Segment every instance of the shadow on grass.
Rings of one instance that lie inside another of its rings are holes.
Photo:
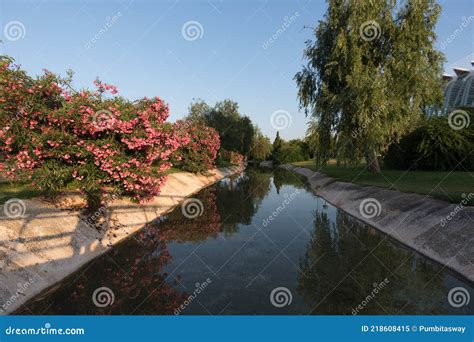
[[[397,170],[382,168],[381,174],[373,174],[367,171],[365,165],[347,166],[338,165],[331,161],[327,166],[319,168],[312,159],[308,161],[296,162],[292,163],[293,165],[306,168],[323,173],[328,176],[336,178],[338,181],[347,182],[363,185],[376,186],[409,193],[416,193],[433,197],[453,203],[460,203],[469,194],[474,192],[474,174],[468,172],[456,171],[452,172],[448,171],[413,171]],[[474,206],[474,202],[472,199],[468,205]]]

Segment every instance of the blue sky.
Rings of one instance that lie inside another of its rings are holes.
[[[118,87],[121,95],[131,99],[159,96],[169,103],[172,121],[184,116],[193,98],[201,98],[211,104],[228,97],[239,103],[241,112],[249,116],[272,140],[276,133],[270,122],[272,113],[282,110],[291,114],[291,126],[280,131],[283,138],[288,139],[304,136],[307,118],[299,110],[293,75],[301,69],[304,42],[312,36],[311,31],[303,26],[314,27],[326,11],[326,2],[321,0],[263,1],[238,0],[123,1],[49,1],[12,1],[0,0],[0,20],[1,36],[0,53],[12,56],[32,75],[40,74],[43,68],[62,74],[68,69],[75,70],[75,87],[92,87],[93,80],[97,77]],[[470,67],[470,61],[474,59],[474,2],[470,0],[439,0],[444,10],[437,26],[438,40],[437,46],[446,54],[447,62],[445,68],[449,73],[452,66]],[[198,39],[182,34],[183,24],[196,20],[202,27]],[[6,25],[16,21],[22,23],[18,37],[12,28],[7,34]],[[292,22],[281,34],[276,33],[284,24],[286,19]],[[268,44],[268,39],[275,34],[278,39]]]

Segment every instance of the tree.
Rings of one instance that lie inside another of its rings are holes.
[[[308,146],[309,153],[311,158],[315,157],[319,142],[319,138],[318,123],[316,120],[311,120],[308,124],[308,126],[304,140],[304,141]]]
[[[280,137],[279,132],[278,130],[275,139],[273,143],[273,147],[272,158],[273,162],[280,164],[281,153],[283,142],[283,141]]]
[[[373,172],[379,172],[378,155],[387,148],[390,142],[412,129],[420,119],[428,106],[438,103],[442,99],[440,79],[443,56],[432,47],[436,37],[434,29],[441,8],[432,0],[411,0],[403,3],[395,0],[365,1],[350,0],[346,1],[330,0],[326,16],[315,30],[315,40],[308,42],[303,56],[309,61],[296,76],[300,105],[318,121],[319,147],[316,160],[325,165],[331,154],[331,135],[335,133],[335,151],[337,159],[357,162],[361,157],[365,157],[368,169]]]
[[[279,162],[284,164],[293,162],[300,161],[308,160],[310,157],[308,145],[300,139],[294,139],[287,142],[285,141],[282,142],[282,146],[280,151]]]
[[[201,120],[207,125],[215,129],[219,134],[222,149],[230,151],[238,152],[243,155],[247,155],[250,151],[250,147],[254,133],[254,128],[250,119],[246,116],[240,114],[237,102],[227,99],[216,103],[214,107],[211,107],[201,100],[191,104],[188,118],[194,121]]]
[[[211,109],[211,107],[205,102],[201,99],[198,99],[191,103],[191,104],[188,109],[189,113],[187,117],[186,118],[187,121],[197,122],[201,122],[205,121],[205,116]]]
[[[272,149],[272,145],[269,138],[264,135],[257,126],[255,129],[254,137],[253,135],[250,151],[250,156],[252,159],[261,161],[264,160],[271,155]]]

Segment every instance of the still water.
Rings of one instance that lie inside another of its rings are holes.
[[[456,309],[448,302],[448,292],[455,287],[462,287],[473,296],[473,285],[439,265],[393,241],[373,228],[363,224],[312,194],[301,177],[284,170],[271,171],[249,168],[244,174],[223,180],[195,195],[196,210],[184,214],[181,206],[168,215],[157,220],[110,251],[87,265],[59,285],[38,296],[17,312],[23,314],[202,314],[206,315],[267,314],[474,314],[474,302]]]

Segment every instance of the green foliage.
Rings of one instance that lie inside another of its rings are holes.
[[[295,139],[288,142],[284,142],[282,146],[280,158],[280,162],[284,164],[287,163],[306,160],[310,158],[309,149],[307,144],[299,139]]]
[[[308,124],[308,126],[304,140],[308,147],[310,158],[314,158],[315,154],[316,154],[319,143],[319,137],[318,124],[316,120],[311,120]]]
[[[446,117],[435,117],[429,119],[423,124],[411,133],[403,137],[400,142],[391,144],[384,158],[384,162],[389,168],[408,170],[436,170],[440,171],[457,170],[474,170],[474,159],[472,155],[474,148],[474,130],[472,126],[457,130],[452,129],[449,125]]]
[[[306,160],[310,158],[310,152],[309,145],[305,142],[299,139],[294,139],[287,142],[280,138],[278,131],[273,144],[273,148],[272,159],[276,164],[283,164],[293,162]]]
[[[357,162],[363,155],[374,171],[378,170],[377,157],[388,145],[395,134],[402,135],[411,129],[423,115],[428,106],[442,101],[441,73],[442,55],[433,48],[435,37],[434,28],[441,9],[433,0],[405,1],[388,0],[370,1],[349,0],[345,1],[329,1],[328,12],[315,30],[315,41],[309,41],[303,55],[309,63],[295,77],[301,107],[316,120],[318,125],[319,141],[316,157],[317,163],[324,165],[333,154],[341,161]],[[336,138],[333,146],[330,141],[335,133]],[[371,29],[373,36],[368,36]]]
[[[195,122],[205,122],[204,118],[205,114],[209,112],[212,108],[203,101],[204,100],[198,99],[191,103],[191,104],[188,109],[189,113],[186,119]]]
[[[280,137],[278,130],[275,139],[273,143],[273,149],[272,153],[271,158],[273,162],[278,164],[280,163],[282,146],[283,145],[283,141]]]
[[[254,137],[253,135],[250,153],[250,157],[254,160],[262,161],[267,159],[271,155],[273,147],[268,137],[263,134],[258,127],[256,127]]]
[[[250,119],[239,112],[238,103],[227,99],[226,100],[216,103],[214,107],[211,107],[201,100],[192,103],[189,110],[188,120],[204,122],[208,126],[214,128],[219,134],[222,149],[238,152],[243,155],[248,155],[250,151],[252,141],[255,131],[254,127]]]

